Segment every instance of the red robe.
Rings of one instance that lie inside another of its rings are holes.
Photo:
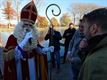
[[[27,55],[27,57],[25,61],[23,60],[21,60],[22,70],[22,74],[23,80],[30,80],[29,75],[28,60],[28,58],[32,58],[34,55],[35,59],[35,64],[36,64],[35,68],[36,72],[35,77],[36,75],[36,80],[48,80],[48,68],[47,64],[48,66],[47,61],[47,55],[43,54],[39,54],[40,52],[39,51],[34,49],[34,51],[33,49],[31,53],[30,51],[30,55]],[[6,60],[4,63],[4,80],[17,80],[17,78],[16,65],[15,58],[14,58],[10,60]],[[5,47],[6,48],[5,52],[7,52],[12,49],[15,49],[17,45],[17,39],[12,35],[10,35],[8,39],[7,43]]]

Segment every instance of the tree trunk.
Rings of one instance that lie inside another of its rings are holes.
[[[75,25],[75,13],[71,13],[73,14],[73,22]]]
[[[9,18],[8,28],[10,28],[10,23],[11,25],[10,20]]]

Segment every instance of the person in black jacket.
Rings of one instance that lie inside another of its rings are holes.
[[[69,26],[69,28],[65,30],[64,35],[63,33],[63,38],[65,38],[64,47],[65,45],[65,50],[63,60],[62,64],[63,63],[65,63],[67,54],[68,49],[70,41],[72,38],[76,30],[77,29],[73,28],[74,24],[72,23],[70,23]]]
[[[48,40],[49,38],[49,46],[54,46],[54,52],[52,53],[51,54],[52,67],[54,68],[55,66],[55,59],[56,61],[58,71],[60,68],[60,41],[62,38],[60,32],[55,30],[56,29],[50,28],[49,28],[48,32],[45,37],[45,40]]]

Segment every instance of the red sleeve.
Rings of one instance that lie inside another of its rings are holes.
[[[16,66],[15,58],[14,58],[10,60],[5,60],[4,63],[4,80],[17,80]],[[5,47],[6,49],[5,48],[4,52],[10,51],[8,50],[15,48],[17,44],[17,42],[16,38],[12,35],[10,35],[8,39]],[[7,53],[10,54],[9,57],[11,56],[11,53]]]
[[[5,48],[7,49],[11,48],[15,48],[17,45],[17,39],[12,35],[10,35],[7,41]]]

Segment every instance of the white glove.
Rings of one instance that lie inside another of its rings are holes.
[[[17,46],[15,49],[15,59],[18,60],[22,58],[23,58],[19,49],[18,48]]]
[[[33,38],[32,33],[32,31],[31,31],[27,33],[26,33],[25,37],[21,43],[19,45],[23,50],[24,47],[28,42],[30,38]]]
[[[45,52],[53,52],[54,50],[54,46],[49,46],[51,47],[43,48],[42,51]]]
[[[50,52],[54,52],[54,46],[50,46],[49,49]]]
[[[48,48],[43,48],[42,51],[44,52],[48,52]]]

